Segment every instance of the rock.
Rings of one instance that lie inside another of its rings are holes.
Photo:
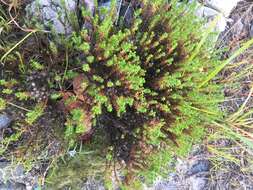
[[[24,184],[16,183],[12,183],[8,182],[5,184],[0,184],[0,190],[26,190],[26,186]]]
[[[154,190],[179,190],[181,189],[177,187],[177,185],[171,182],[161,182],[157,184],[156,184],[154,188]]]
[[[73,21],[73,17],[77,19],[76,14],[77,4],[75,0],[35,0],[30,4],[26,6],[27,17],[31,19],[37,24],[36,22],[38,22],[42,24],[45,29],[50,29],[60,34],[70,34],[73,30],[73,24],[75,24],[69,21]]]
[[[104,190],[106,189],[102,182],[100,181],[99,181],[92,179],[88,179],[84,185],[81,189],[82,190]]]
[[[219,19],[218,20],[215,29],[218,32],[222,32],[226,29],[227,23],[228,22],[232,22],[232,20],[228,18],[231,12],[236,6],[239,1],[240,0],[199,0],[199,2],[203,2],[204,3],[199,3],[199,7],[197,10],[196,15],[200,17],[203,17],[207,19],[209,24],[212,20],[213,20],[218,16]]]
[[[17,182],[16,180],[20,177],[22,177],[23,173],[22,174],[20,170],[19,172],[19,169],[12,172],[12,171],[6,168],[8,167],[7,163],[1,165],[0,180],[0,189],[3,190],[26,190],[26,185],[22,183]],[[3,168],[1,167],[5,165],[5,167]],[[17,175],[17,176],[14,175],[18,174]]]
[[[11,125],[12,120],[9,116],[4,114],[0,114],[0,129],[3,129],[9,127],[10,123]]]
[[[86,6],[88,10],[90,10],[91,13],[95,12],[94,11],[95,5],[93,0],[82,0],[84,5]]]
[[[75,29],[84,28],[89,28],[89,25],[84,23],[80,24],[78,16],[80,15],[79,11],[83,6],[87,8],[93,15],[95,7],[93,0],[79,0],[81,1],[73,0],[34,0],[31,4],[27,5],[26,10],[28,20],[31,20],[29,24],[34,25],[40,25],[44,30],[56,32],[57,34],[61,34],[70,35]],[[128,4],[130,3],[125,4],[121,4],[119,0],[116,1],[118,7],[121,5],[120,8],[121,8],[120,15],[125,17],[125,22],[129,23],[133,15],[133,8]],[[98,0],[98,9],[103,8],[110,9],[111,5],[111,0]],[[116,17],[116,11],[115,14]]]
[[[14,165],[9,162],[5,161],[1,161],[0,164],[0,190],[17,190],[15,189],[20,190],[30,190],[34,189],[34,187],[38,185],[38,177],[30,172],[26,173],[24,167],[21,165]]]
[[[15,181],[23,177],[24,175],[24,169],[21,165],[13,166],[8,162],[7,162],[3,161],[5,162],[0,162],[0,182],[2,183],[8,181],[8,180]]]
[[[192,157],[200,155],[205,154],[206,148],[204,145],[194,145],[192,148],[192,150],[190,154]]]
[[[203,177],[198,177],[194,176],[189,179],[191,188],[189,189],[194,190],[207,190],[208,188],[208,179],[207,179]]]
[[[204,5],[213,9],[216,10],[221,13],[226,17],[228,17],[233,9],[234,9],[239,1],[242,1],[240,0],[204,0]]]
[[[57,33],[64,34],[70,34],[77,23],[70,23],[74,14],[76,21],[78,20],[77,16],[76,11],[80,5],[85,5],[93,14],[95,6],[93,0],[81,0],[79,5],[77,5],[77,0],[37,0],[34,1],[26,7],[27,16],[31,18],[36,18],[35,20],[39,21],[44,27],[48,29],[50,28]],[[231,20],[228,20],[227,17],[240,0],[201,0],[205,3],[198,5],[200,6],[197,12],[197,16],[208,18],[208,20],[212,19],[216,16],[221,16],[218,22],[216,28],[218,32],[224,31],[226,27],[226,23]],[[110,8],[111,2],[110,0],[102,0],[98,1],[99,7],[103,7]],[[126,15],[126,20],[130,20],[132,13],[131,6]],[[119,1],[116,2],[119,4]],[[124,4],[123,7],[124,10]]]
[[[17,166],[14,170],[13,172],[12,170],[12,176],[16,176],[14,177],[19,178],[23,176],[25,172],[23,166],[19,165],[17,165]]]
[[[197,16],[206,18],[208,23],[210,23],[214,20],[216,16],[219,16],[219,18],[216,25],[215,30],[219,32],[221,32],[225,30],[226,28],[227,23],[228,19],[224,17],[221,13],[213,9],[208,7],[203,6],[201,7],[197,10]]]
[[[198,162],[192,165],[192,166],[187,173],[188,176],[191,176],[198,173],[203,172],[208,172],[210,169],[210,161],[206,160],[199,160]]]

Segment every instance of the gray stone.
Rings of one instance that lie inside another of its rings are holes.
[[[155,190],[180,190],[179,186],[178,188],[177,185],[171,182],[161,182],[157,184],[156,185],[154,189]]]
[[[12,164],[8,162],[0,162],[0,182],[5,182],[9,180],[14,181],[16,181],[21,178],[24,177],[24,170],[23,166],[19,165],[13,166],[14,165],[10,165]]]
[[[16,183],[6,182],[8,183],[4,183],[0,184],[0,190],[26,190],[26,186],[24,184]]]
[[[6,161],[2,161],[1,163],[0,161],[0,190],[22,190],[22,189],[26,190],[30,190],[34,189],[34,187],[38,185],[38,176],[35,175],[29,172],[26,173],[24,167],[21,165],[16,165]]]
[[[12,171],[12,176],[15,176],[17,178],[22,177],[24,174],[24,170],[23,166],[19,165],[17,165],[17,166],[13,172]]]
[[[200,0],[203,1],[206,6],[211,7],[211,8],[216,10],[223,14],[225,16],[223,17],[228,17],[231,12],[236,6],[237,4],[240,0]]]
[[[192,166],[187,173],[188,177],[189,176],[202,172],[208,172],[210,169],[210,161],[206,160],[199,160],[198,162],[193,165]]]
[[[95,5],[93,0],[82,0],[84,5],[86,6],[88,10],[90,10],[91,13],[93,13],[95,8]]]
[[[11,125],[12,119],[10,117],[5,114],[0,114],[0,129],[3,129],[9,127],[10,123]]]
[[[33,19],[44,27],[44,29],[50,28],[51,29],[57,33],[62,34],[70,34],[73,30],[73,23],[70,22],[74,19],[72,19],[71,16],[76,15],[77,4],[75,0],[36,0],[31,3],[31,4],[27,5],[26,10],[28,19]]]
[[[194,176],[192,177],[188,180],[192,183],[190,183],[190,188],[191,186],[190,190],[206,190],[208,189],[207,185],[208,187],[208,180],[206,178],[202,177],[196,177]]]
[[[73,0],[34,0],[31,4],[27,5],[26,10],[28,21],[30,20],[30,24],[34,24],[42,26],[42,30],[46,30],[49,32],[53,31],[59,34],[63,34],[68,35],[72,33],[78,24],[78,17],[79,13],[76,11],[83,7],[84,7],[90,11],[92,15],[94,13],[95,5],[93,0],[79,0],[81,1]],[[110,0],[106,1],[98,1],[98,5],[99,9],[102,8],[110,9],[111,5],[111,1]],[[132,11],[130,7],[126,15],[126,20],[128,19],[130,12],[132,15]],[[120,6],[119,5],[120,0],[118,0],[116,5]],[[79,27],[87,27],[84,22],[84,26],[78,26]],[[76,19],[73,22],[73,16]]]
[[[237,4],[240,0],[198,0],[198,2],[203,2],[198,4],[199,6],[197,10],[196,15],[199,17],[207,19],[207,27],[211,25],[210,24],[217,16],[218,18],[215,28],[215,31],[218,32],[223,32],[226,28],[228,22],[232,22],[232,20],[227,18],[229,17],[229,15],[233,9],[234,8],[235,8]],[[192,2],[196,0],[194,0],[189,1]]]

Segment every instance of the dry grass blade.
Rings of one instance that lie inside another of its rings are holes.
[[[1,57],[0,62],[3,66],[5,64],[3,62],[6,57],[15,49],[21,44],[28,38],[36,32],[38,31],[33,31],[29,33],[22,39],[17,43],[10,49]]]
[[[243,113],[245,109],[247,104],[252,96],[253,92],[253,86],[251,85],[252,86],[248,95],[248,96],[242,105],[237,112],[236,112],[230,116],[227,120],[228,121],[232,122],[236,120],[238,117],[239,116]]]

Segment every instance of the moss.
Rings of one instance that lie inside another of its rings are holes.
[[[0,80],[0,94],[4,93],[0,101],[0,109],[6,109],[6,103],[17,102],[22,102],[25,107],[26,120],[32,130],[32,134],[28,134],[24,117],[17,122],[25,133],[19,136],[24,142],[19,144],[26,145],[44,141],[40,137],[45,137],[44,147],[37,146],[38,153],[40,148],[47,151],[47,145],[52,140],[41,122],[42,117],[45,121],[43,110],[51,105],[55,108],[60,108],[65,120],[52,127],[60,131],[60,139],[64,147],[61,154],[66,162],[60,162],[52,168],[48,182],[58,183],[60,188],[73,185],[68,180],[65,185],[60,182],[67,178],[72,179],[73,184],[84,179],[89,175],[102,175],[101,166],[107,165],[108,169],[107,176],[115,168],[121,168],[126,175],[126,185],[138,180],[140,176],[144,177],[148,182],[152,182],[157,176],[165,173],[166,165],[174,154],[182,156],[188,152],[192,144],[197,141],[204,135],[206,125],[211,122],[223,117],[217,102],[224,98],[221,94],[221,84],[211,81],[199,88],[211,70],[219,64],[218,57],[209,49],[214,44],[212,36],[205,38],[207,34],[195,14],[195,4],[178,4],[175,0],[171,1],[158,0],[150,2],[146,0],[142,1],[137,0],[132,3],[134,15],[131,21],[126,24],[123,17],[115,17],[116,4],[112,3],[111,9],[100,11],[96,8],[93,16],[83,9],[83,18],[86,28],[76,32],[68,38],[58,36],[57,42],[48,41],[46,36],[37,32],[36,36],[21,44],[3,60],[6,64],[5,69],[19,74],[15,77],[20,84],[9,84],[8,80]],[[27,96],[25,86],[29,83],[25,79],[36,70],[48,74],[38,84],[45,86],[48,91],[45,99],[33,99]],[[64,154],[76,147],[80,147],[81,143],[83,147],[73,159]],[[12,47],[5,39],[0,41],[4,44],[3,53]],[[37,104],[42,104],[46,107],[29,112]],[[29,53],[19,53],[23,48],[27,51],[31,47],[37,47]],[[15,147],[14,150],[18,149],[32,155],[33,151]],[[8,68],[10,61],[14,63],[14,69]],[[65,128],[58,127],[65,124]],[[8,37],[8,32],[3,34]],[[140,184],[136,182],[136,188]],[[59,156],[58,152],[55,157]]]
[[[48,174],[46,181],[46,187],[50,189],[61,189],[66,188],[81,189],[85,181],[91,179],[96,179],[103,182],[104,176],[105,171],[107,170],[107,166],[105,160],[106,155],[108,151],[108,144],[106,143],[105,134],[100,130],[96,130],[96,138],[92,139],[89,143],[84,146],[77,146],[73,149],[71,149],[56,162],[51,166],[51,170]],[[74,155],[70,156],[69,153],[74,152]]]
[[[113,149],[113,159],[125,163],[129,176],[133,176],[146,173],[146,177],[154,179],[159,174],[159,170],[166,162],[159,161],[159,157],[170,158],[173,154],[184,155],[190,148],[191,144],[202,136],[207,123],[222,117],[217,103],[211,103],[223,98],[220,94],[221,85],[211,81],[199,89],[199,85],[204,81],[210,70],[219,64],[216,57],[209,50],[210,44],[213,44],[212,37],[204,39],[206,34],[200,22],[194,15],[195,5],[177,4],[174,0],[170,3],[163,1],[150,2],[146,1],[136,1],[133,5],[136,13],[129,27],[122,24],[115,24],[115,18],[113,12],[114,8],[105,13],[106,17],[101,16],[99,11],[95,11],[95,16],[85,16],[83,21],[91,27],[75,34],[71,38],[72,49],[82,55],[78,62],[83,69],[78,75],[85,78],[85,89],[77,92],[74,84],[73,96],[79,97],[79,104],[73,107],[83,109],[84,113],[90,113],[90,122],[93,126],[98,123],[99,118],[106,118],[99,121],[106,129]],[[201,48],[198,46],[205,40]],[[169,153],[163,150],[171,150]]]

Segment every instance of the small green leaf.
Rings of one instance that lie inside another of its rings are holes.
[[[5,89],[2,91],[4,94],[8,94],[8,95],[12,94],[13,91],[10,89]]]
[[[89,64],[83,64],[82,69],[82,70],[86,72],[90,71],[90,68]]]
[[[4,99],[0,98],[0,111],[5,109],[6,107],[6,101]]]
[[[44,106],[41,104],[37,104],[34,109],[34,110],[27,112],[26,115],[25,121],[30,125],[31,125],[43,114],[44,110]]]

